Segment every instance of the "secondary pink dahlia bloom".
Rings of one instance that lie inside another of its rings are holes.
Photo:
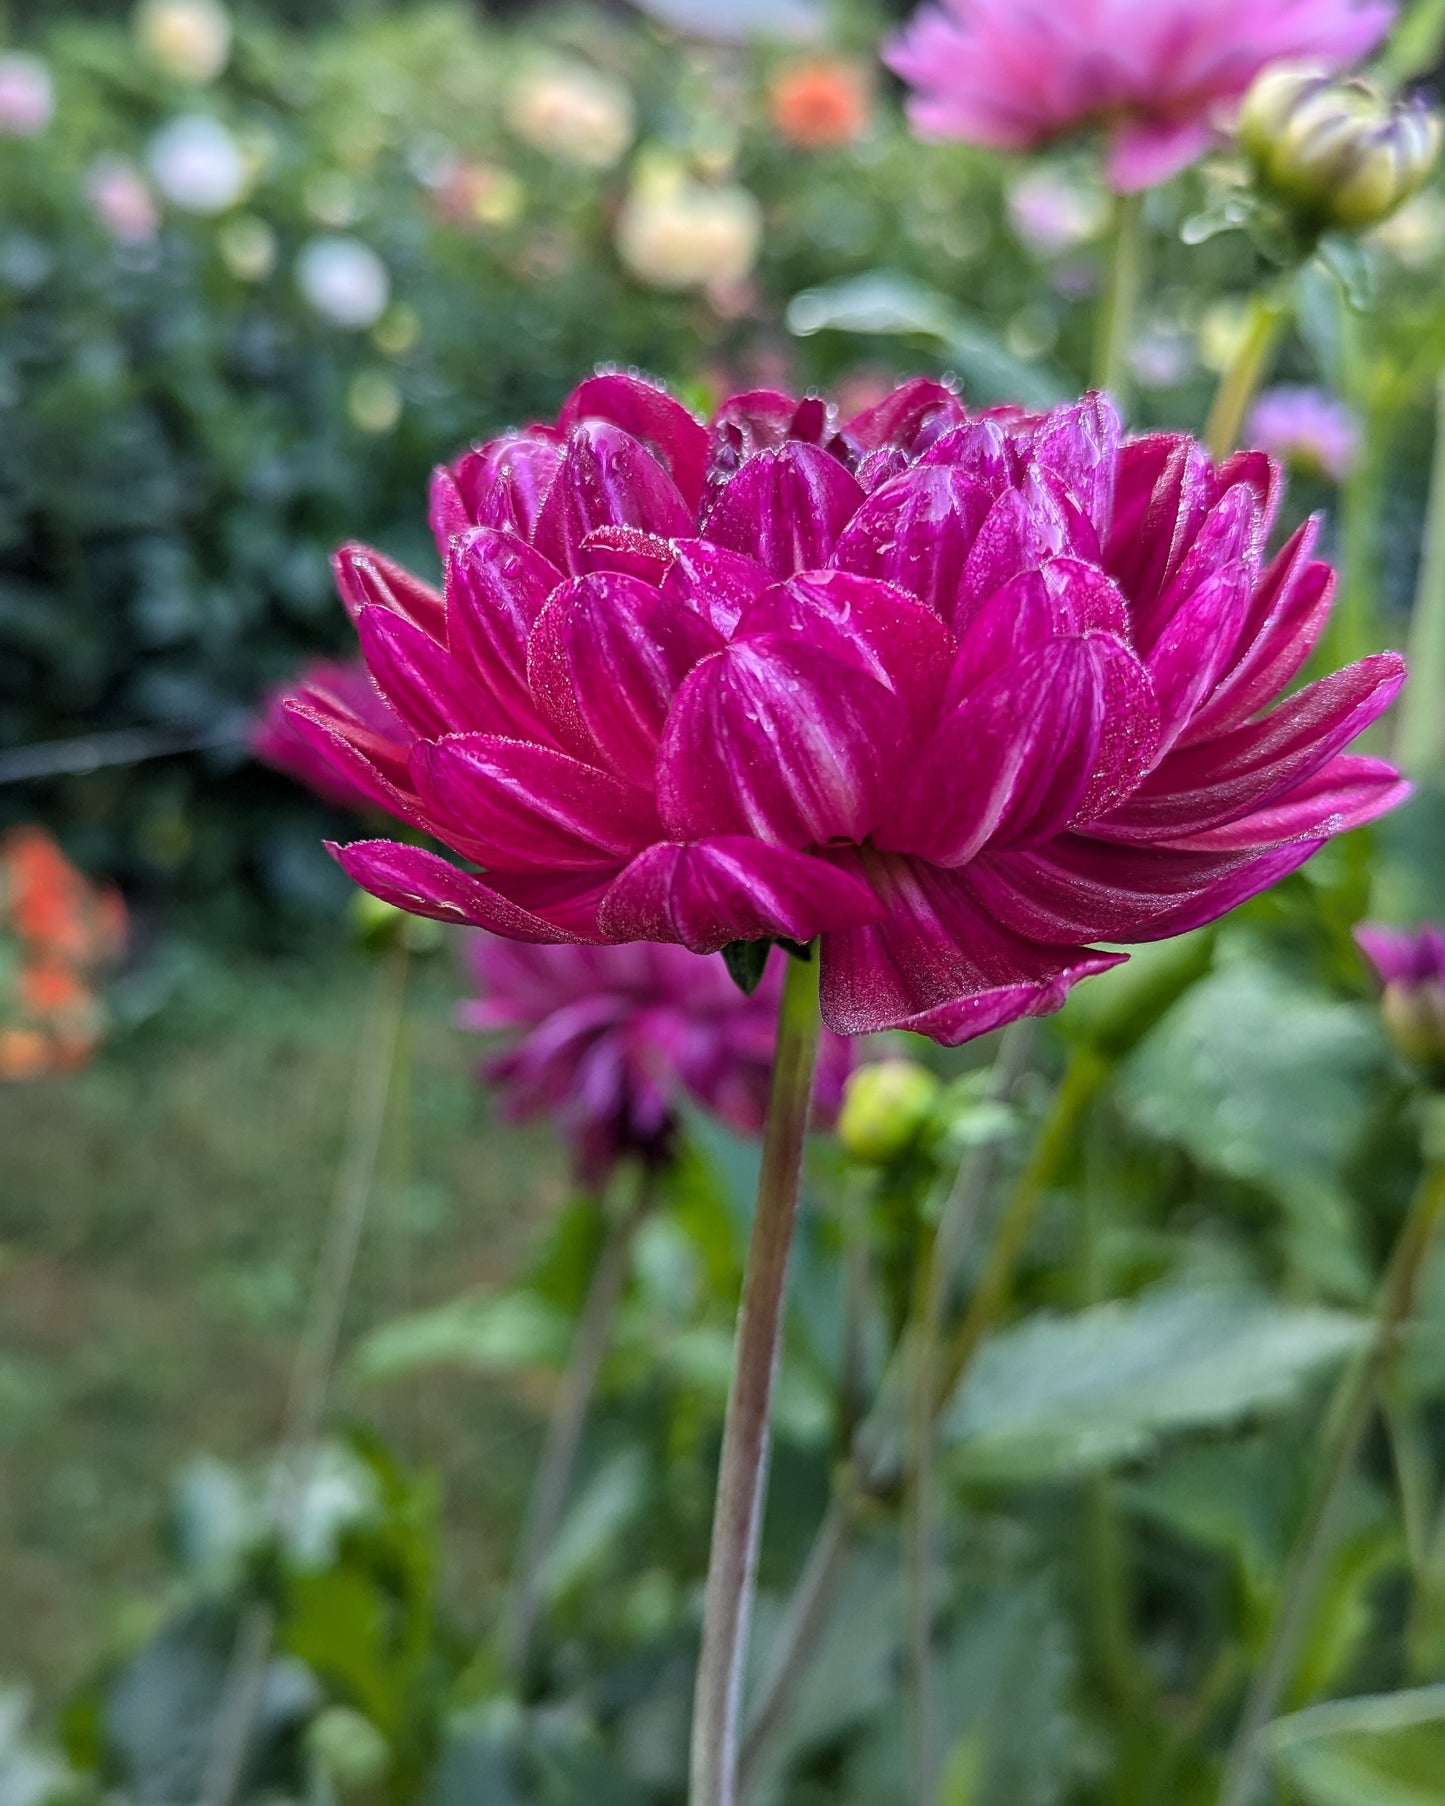
[[[412,737],[382,698],[360,659],[348,662],[318,659],[305,666],[295,681],[276,688],[265,697],[250,729],[249,748],[255,758],[303,784],[327,801],[347,809],[368,810],[375,808],[374,787],[357,781],[354,775],[320,750],[289,705],[322,711],[330,718],[348,721],[350,731],[374,761],[389,756],[403,764]]]
[[[671,1157],[679,1101],[687,1094],[744,1135],[761,1135],[766,1113],[781,980],[781,956],[776,954],[758,990],[748,998],[733,984],[722,962],[669,945],[602,946],[528,945],[477,934],[467,952],[479,996],[461,1009],[464,1027],[506,1035],[510,1044],[484,1064],[483,1077],[499,1088],[506,1114],[518,1120],[549,1113],[575,1150],[580,1177],[594,1185],[603,1183],[619,1159],[633,1153],[654,1164]],[[825,1122],[835,1117],[852,1063],[852,1043],[826,1033],[820,1045],[814,1111]]]
[[[338,554],[338,578],[372,676],[412,743],[390,742],[322,697],[289,706],[316,753],[375,801],[481,870],[385,840],[334,849],[355,880],[400,907],[530,942],[675,942],[704,953],[741,939],[821,937],[823,1017],[845,1035],[905,1027],[954,1044],[1024,1014],[1057,1009],[1073,982],[1123,959],[1088,942],[1161,939],[1208,922],[1301,864],[1328,836],[1378,815],[1406,793],[1390,765],[1343,751],[1399,689],[1403,661],[1386,652],[1322,679],[1261,714],[1297,674],[1324,624],[1333,573],[1312,556],[1319,523],[1308,521],[1267,561],[1280,477],[1265,454],[1245,451],[1216,468],[1191,438],[1158,434],[1123,442],[1115,410],[1098,395],[1039,417],[1008,410],[971,417],[948,387],[919,378],[841,424],[822,401],[760,392],[729,399],[708,426],[644,380],[608,373],[581,384],[557,422],[493,440],[436,475],[431,508],[447,574],[441,594],[358,546]]]
[[[1280,385],[1261,393],[1251,411],[1246,430],[1251,441],[1292,466],[1319,474],[1337,483],[1348,477],[1358,451],[1359,421],[1351,408],[1325,390],[1306,386]]]
[[[925,6],[884,51],[884,61],[912,87],[909,116],[921,134],[1018,152],[1092,124],[1109,133],[1109,178],[1119,191],[1136,191],[1163,181],[1201,155],[1211,142],[1218,114],[1240,98],[1260,69],[1277,59],[1306,60],[1332,70],[1347,65],[1372,48],[1386,32],[1394,12],[1387,0],[941,0]]]

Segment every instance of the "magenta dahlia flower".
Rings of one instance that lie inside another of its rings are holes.
[[[483,1076],[501,1092],[505,1112],[516,1121],[549,1113],[574,1149],[580,1177],[601,1186],[621,1157],[632,1154],[654,1164],[671,1157],[679,1100],[688,1095],[742,1134],[761,1135],[766,1113],[782,972],[776,958],[756,993],[745,998],[719,961],[670,945],[603,946],[529,945],[478,934],[470,939],[468,958],[480,996],[461,1008],[464,1027],[507,1036],[510,1044],[484,1064]],[[820,1044],[814,1112],[824,1122],[835,1118],[852,1061],[852,1043],[825,1033]]]
[[[293,703],[350,723],[350,731],[364,746],[373,765],[404,773],[412,736],[382,698],[361,660],[346,662],[317,659],[306,666],[293,682],[275,688],[265,697],[251,725],[248,745],[253,757],[303,784],[322,798],[341,807],[362,810],[375,808],[374,791],[316,747],[315,739],[288,706]]]
[[[919,378],[840,425],[822,400],[756,392],[726,401],[708,427],[644,380],[607,373],[581,384],[553,425],[512,433],[436,475],[432,514],[447,573],[441,594],[355,546],[336,561],[372,677],[413,742],[407,755],[322,697],[288,705],[300,734],[346,780],[469,863],[380,839],[333,850],[355,880],[399,907],[532,942],[676,942],[700,953],[767,937],[820,942],[823,1019],[844,1035],[906,1027],[951,1044],[1060,1004],[1074,981],[1123,960],[1088,943],[1160,939],[1208,922],[1301,864],[1328,836],[1376,816],[1406,793],[1390,765],[1343,751],[1395,696],[1403,661],[1385,652],[1310,685],[1261,714],[1297,674],[1321,630],[1333,586],[1308,521],[1267,561],[1280,477],[1263,453],[1242,452],[1216,468],[1191,438],[1158,434],[1122,442],[1117,414],[1097,395],[1040,417],[1006,410],[971,417],[947,386]]]
[[[1202,154],[1212,140],[1217,115],[1239,100],[1261,68],[1280,59],[1303,60],[1333,71],[1369,52],[1388,30],[1394,7],[1382,0],[1044,0],[938,0],[923,7],[907,28],[885,47],[884,61],[912,87],[909,115],[920,134],[1017,152],[1088,126],[1100,126],[1109,133],[1109,177],[1119,191],[1135,191],[1162,182]]]

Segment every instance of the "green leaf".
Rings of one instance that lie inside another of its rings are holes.
[[[1070,1477],[1146,1456],[1169,1434],[1228,1425],[1260,1411],[1290,1405],[1310,1379],[1358,1347],[1369,1331],[1361,1320],[1336,1310],[1284,1305],[1268,1296],[1221,1286],[1164,1287],[1138,1300],[1105,1304],[1069,1318],[1040,1314],[987,1343],[947,1413],[943,1428],[960,1478],[1031,1482]]]
[[[770,939],[756,940],[739,940],[728,943],[721,951],[728,973],[745,995],[751,996],[757,991],[763,979],[772,945]]]
[[[794,334],[804,338],[825,329],[860,335],[896,336],[929,341],[953,364],[980,400],[991,401],[1009,400],[1028,407],[1047,408],[1063,398],[1068,386],[1055,371],[1014,355],[990,331],[943,294],[898,271],[878,270],[800,292],[789,304],[786,323]]]
[[[361,1382],[391,1381],[438,1365],[456,1365],[487,1373],[562,1365],[573,1331],[568,1314],[526,1290],[500,1293],[470,1292],[434,1308],[407,1314],[377,1328],[362,1340],[352,1359],[352,1371]]]
[[[1445,1806],[1445,1685],[1335,1702],[1307,1709],[1277,1722],[1270,1731],[1270,1753],[1278,1770],[1306,1806]]]

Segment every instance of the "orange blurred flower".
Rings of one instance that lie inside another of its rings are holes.
[[[773,127],[784,140],[800,148],[812,150],[842,147],[859,139],[868,127],[871,111],[871,84],[862,65],[842,58],[812,57],[791,61],[775,74],[770,90],[770,110]]]

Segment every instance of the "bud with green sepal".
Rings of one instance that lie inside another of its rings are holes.
[[[886,1167],[912,1151],[931,1124],[942,1089],[939,1078],[927,1068],[909,1059],[893,1058],[858,1068],[848,1080],[837,1124],[838,1138],[849,1155],[862,1164]]]

